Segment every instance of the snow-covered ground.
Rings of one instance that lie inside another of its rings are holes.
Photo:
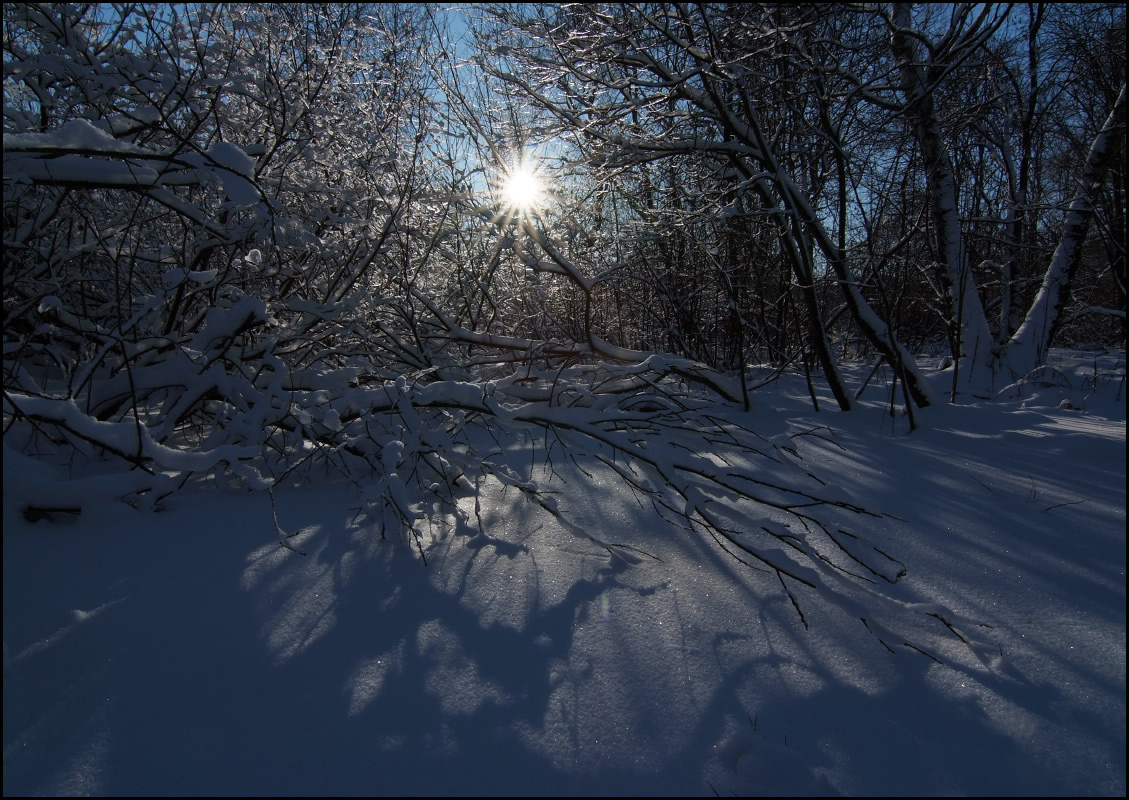
[[[653,556],[631,565],[563,527],[512,489],[488,486],[481,514],[487,535],[461,537],[439,516],[431,523],[426,567],[411,548],[358,528],[356,490],[333,484],[276,492],[279,521],[306,556],[279,547],[267,495],[182,494],[157,513],[103,505],[72,521],[28,523],[7,503],[4,515],[4,794],[572,794],[1125,795],[1126,394],[1124,354],[1059,353],[1056,370],[984,402],[929,408],[915,433],[885,414],[887,388],[876,378],[855,413],[813,412],[802,377],[788,376],[762,390],[747,424],[799,434],[800,454],[858,503],[896,517],[854,524],[909,569],[890,593],[898,601],[937,604],[981,625],[957,626],[968,644],[923,614],[909,648],[895,641],[892,655],[835,596],[797,593],[811,627],[806,631],[775,577],[749,570],[690,533],[669,527],[604,470],[588,481],[558,458],[551,481],[543,473],[543,453],[525,454],[572,521],[605,541],[632,545]],[[950,373],[937,372],[935,389],[943,397]]]

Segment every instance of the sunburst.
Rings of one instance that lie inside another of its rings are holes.
[[[503,169],[498,188],[498,197],[503,215],[515,218],[526,218],[534,215],[543,208],[548,198],[548,190],[545,174],[536,161],[530,158],[516,159],[513,164]]]

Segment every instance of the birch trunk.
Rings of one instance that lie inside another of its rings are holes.
[[[905,102],[904,111],[911,123],[922,154],[934,224],[934,251],[941,264],[941,277],[952,303],[952,318],[956,324],[959,350],[954,356],[962,359],[962,387],[975,392],[991,389],[995,360],[992,334],[968,259],[961,227],[956,179],[932,96],[932,88],[912,30],[911,8],[909,4],[896,4],[894,8],[895,29],[891,38],[891,49],[897,59]]]
[[[1046,362],[1047,352],[1062,318],[1062,312],[1069,299],[1070,285],[1081,258],[1083,245],[1093,213],[1094,203],[1106,173],[1118,129],[1123,123],[1127,87],[1123,83],[1119,96],[1105,123],[1092,144],[1077,191],[1067,212],[1061,236],[1039,291],[1019,328],[1008,343],[1004,357],[1006,364],[1014,374],[1022,376]]]

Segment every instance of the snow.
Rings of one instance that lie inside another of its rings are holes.
[[[887,516],[859,524],[853,550],[878,548],[905,565],[908,575],[888,590],[889,602],[944,616],[970,643],[953,636],[938,619],[921,613],[915,651],[894,640],[890,654],[842,596],[796,590],[810,626],[806,631],[774,576],[745,569],[703,539],[666,524],[611,471],[588,462],[589,480],[556,452],[551,476],[543,470],[545,453],[507,447],[483,451],[496,478],[462,520],[436,506],[418,521],[427,567],[411,543],[386,539],[364,521],[357,486],[330,482],[249,494],[187,489],[149,513],[110,503],[30,523],[8,502],[4,509],[4,794],[289,794],[1124,795],[1125,789],[1125,356],[1055,352],[1055,370],[1016,384],[993,401],[926,408],[913,435],[904,417],[890,418],[888,390],[877,375],[853,412],[813,411],[802,376],[787,375],[757,391],[747,423],[761,431],[790,470],[808,465],[838,482],[827,489]],[[66,476],[6,450],[4,482],[62,484]],[[474,384],[402,387],[417,400],[487,402]],[[406,448],[422,446],[416,433],[382,447],[394,476]],[[556,492],[542,508],[526,496],[531,477]],[[256,312],[240,305],[212,322],[224,330]],[[931,372],[935,396],[946,397],[951,371]],[[673,449],[651,453],[663,464],[694,457]],[[634,554],[630,560],[611,556],[602,541]]]
[[[111,160],[89,156],[159,155],[149,153],[133,144],[115,139],[106,131],[85,120],[72,120],[56,130],[45,133],[3,134],[5,179],[26,182],[66,182],[98,186],[155,187],[162,179],[155,169],[125,160]],[[170,174],[163,179],[168,186],[178,182],[194,184],[201,180],[201,174],[214,176],[235,208],[247,207],[260,202],[260,194],[252,181],[255,163],[245,150],[231,143],[218,142],[204,154],[191,152],[180,155],[179,160],[197,169],[199,174]],[[56,153],[55,157],[48,159],[23,154]]]
[[[105,161],[77,155],[63,155],[49,160],[13,157],[4,160],[4,177],[13,180],[24,180],[50,183],[56,181],[95,186],[145,187],[153,186],[160,180],[156,170],[122,161]]]
[[[244,150],[233,144],[225,142],[218,142],[203,155],[196,153],[186,153],[181,156],[181,160],[217,178],[229,200],[237,208],[242,208],[256,204],[261,199],[258,190],[249,179],[253,176],[255,162]]]
[[[5,151],[69,149],[111,153],[141,153],[141,149],[131,143],[117,140],[106,131],[83,119],[79,119],[68,122],[56,130],[45,133],[3,133],[3,147]]]

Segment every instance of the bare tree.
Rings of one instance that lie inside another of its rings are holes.
[[[1082,160],[1081,177],[1070,198],[1061,233],[1038,290],[1017,330],[1010,335],[1011,278],[1005,261],[1003,311],[1007,319],[998,345],[993,334],[970,259],[961,214],[960,191],[937,101],[937,91],[966,65],[987,59],[990,42],[1008,17],[1006,8],[990,5],[953,8],[946,28],[935,20],[937,9],[931,7],[918,22],[910,4],[895,4],[889,23],[891,31],[891,49],[899,64],[903,102],[900,108],[911,121],[920,150],[929,190],[933,220],[934,249],[941,266],[940,274],[953,304],[951,315],[955,332],[955,355],[967,355],[964,381],[977,392],[992,387],[997,371],[1022,376],[1043,363],[1059,322],[1093,213],[1095,202],[1124,122],[1125,93],[1124,82]],[[1032,146],[1039,77],[1038,63],[1029,63],[1026,107],[1017,109],[1022,150],[1018,173],[1003,137],[993,132],[1002,159],[1013,171],[1012,215],[1008,224],[1013,249],[1019,221],[1017,214],[1030,206],[1028,179],[1022,174]],[[1029,62],[1035,59],[1034,41],[1041,21],[1037,11],[1028,28]]]
[[[804,107],[818,102],[817,89],[807,86],[816,74],[794,56],[794,29],[811,23],[796,11],[792,25],[777,10],[625,4],[594,9],[564,9],[541,15],[502,14],[506,27],[518,27],[526,36],[521,48],[508,43],[499,48],[516,66],[487,67],[496,77],[520,88],[530,100],[553,113],[563,128],[580,133],[588,143],[588,159],[598,158],[609,169],[624,170],[663,160],[678,162],[680,171],[693,168],[712,175],[713,192],[699,199],[696,215],[750,215],[773,224],[785,262],[802,295],[809,327],[804,335],[842,408],[852,405],[825,334],[814,284],[822,266],[831,268],[855,320],[872,344],[904,374],[915,401],[924,406],[930,400],[913,358],[873,310],[847,266],[842,248],[827,228],[817,206],[827,180],[820,151],[830,157],[842,146],[827,130],[805,123]]]

